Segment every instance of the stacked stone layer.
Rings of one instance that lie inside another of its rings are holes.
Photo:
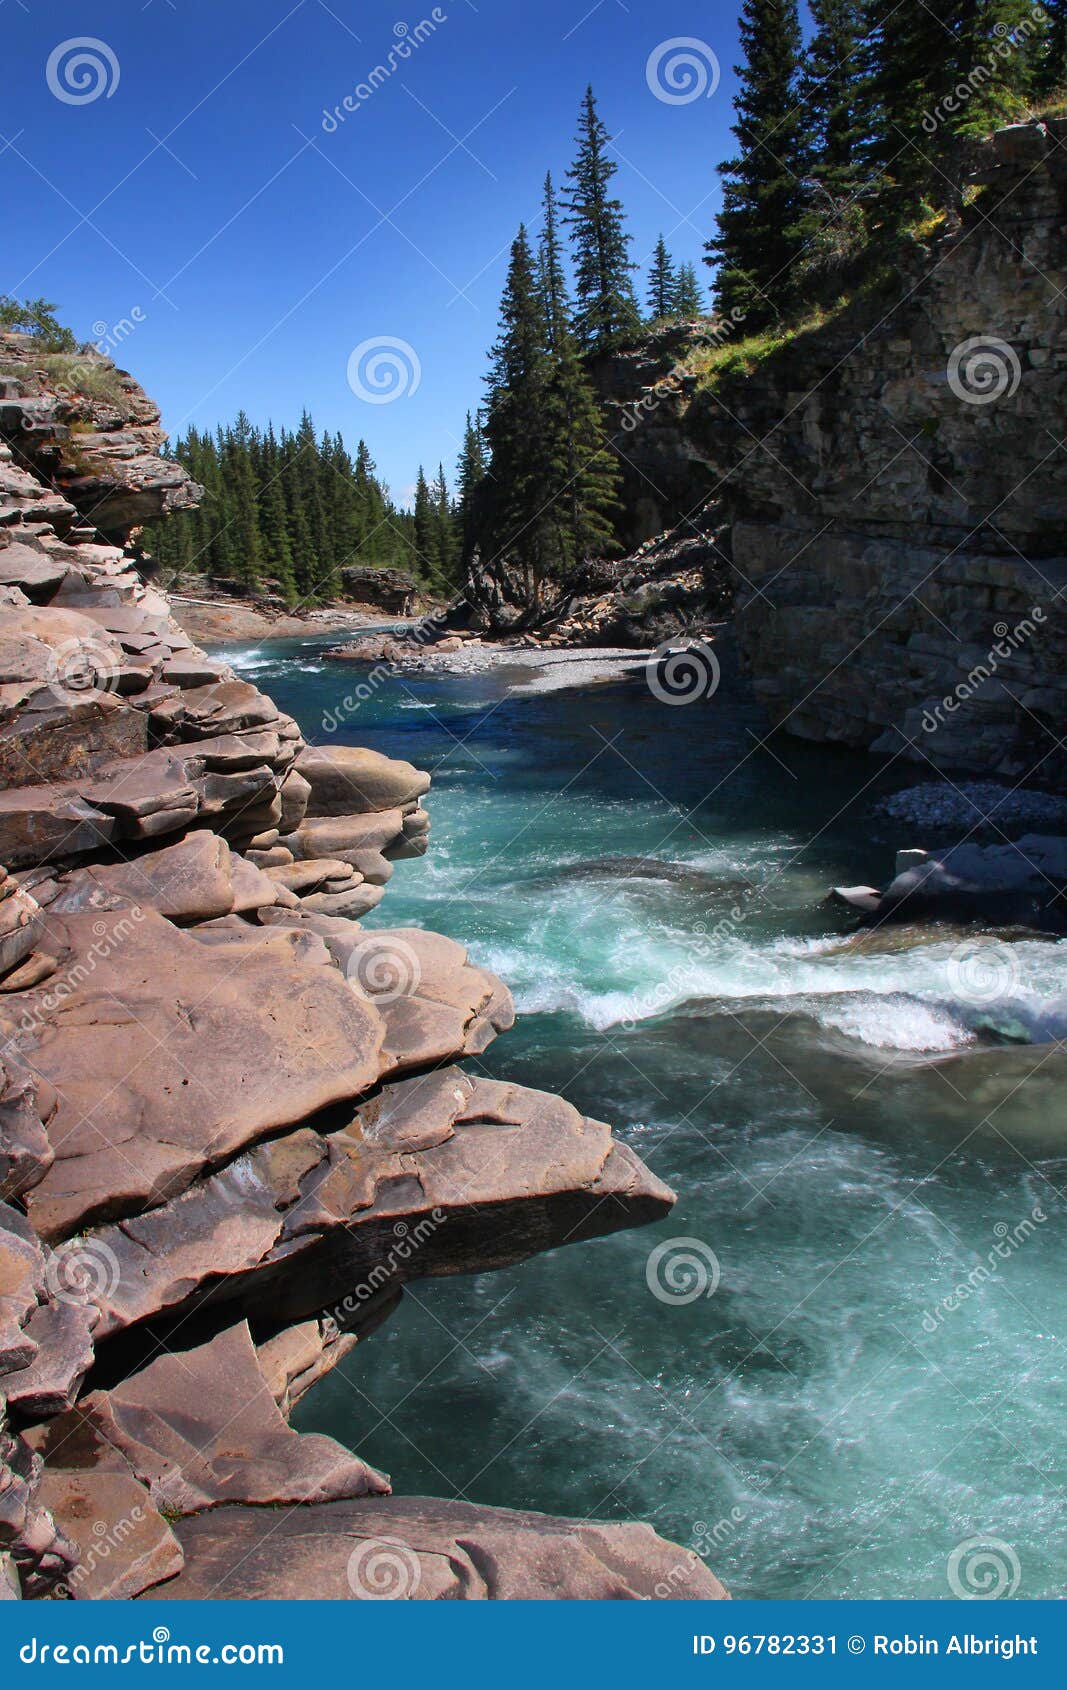
[[[430,932],[359,925],[380,900],[395,864],[427,849],[426,773],[364,747],[311,748],[269,698],[193,645],[115,539],[127,527],[196,496],[160,459],[154,409],[127,378],[125,414],[86,415],[75,474],[65,456],[63,428],[32,383],[6,379],[0,410],[0,1307],[0,1597],[374,1596],[380,1539],[402,1555],[406,1598],[722,1595],[698,1560],[639,1527],[606,1526],[391,1496],[388,1478],[329,1438],[296,1435],[285,1418],[297,1400],[395,1310],[408,1279],[508,1266],[537,1251],[663,1216],[674,1197],[607,1128],[555,1097],[464,1070],[514,1018],[508,989],[454,941]]]

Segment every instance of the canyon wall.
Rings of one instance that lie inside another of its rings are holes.
[[[806,331],[745,342],[745,324],[677,324],[593,366],[620,464],[624,543],[640,548],[621,565],[602,566],[579,623],[650,644],[677,632],[702,635],[732,607],[740,652],[772,721],[791,733],[919,762],[1062,786],[1067,776],[1059,730],[1067,703],[1067,641],[1061,603],[1067,568],[1067,124],[1053,121],[1006,128],[978,147],[961,221],[901,247],[901,271],[875,280]],[[661,602],[665,580],[673,594],[674,622],[644,614],[645,602]]]
[[[0,337],[0,1375],[0,1598],[336,1597],[340,1598],[719,1597],[725,1593],[697,1557],[639,1525],[600,1524],[392,1494],[388,1477],[330,1438],[295,1434],[286,1420],[295,1402],[395,1310],[409,1279],[510,1266],[535,1252],[667,1215],[675,1197],[611,1131],[559,1098],[464,1069],[514,1018],[508,989],[452,940],[423,930],[361,927],[398,865],[427,849],[426,773],[355,744],[313,748],[270,699],[193,643],[123,548],[131,529],[198,499],[180,467],[159,459],[158,413],[131,379],[92,356],[83,370],[13,336]]]
[[[707,385],[687,411],[686,430],[720,487],[730,527],[739,646],[772,719],[794,733],[936,764],[1059,785],[1067,773],[1059,732],[1067,703],[1067,643],[1060,595],[1067,580],[1067,152],[1067,125],[1049,122],[1004,129],[982,148],[961,226],[935,240],[923,265],[763,359],[751,372]]]

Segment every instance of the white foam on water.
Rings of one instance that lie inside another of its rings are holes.
[[[809,1000],[799,1000],[796,1008],[812,1010],[814,1020],[825,1029],[841,1033],[877,1049],[920,1052],[933,1052],[953,1050],[975,1042],[976,1034],[945,1009],[901,994],[877,994],[857,993],[850,999],[835,1001],[833,1006],[812,1007]]]

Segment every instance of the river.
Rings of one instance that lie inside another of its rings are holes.
[[[499,675],[412,675],[378,684],[333,735],[323,730],[363,672],[322,662],[323,640],[229,649],[229,660],[297,717],[309,740],[366,743],[433,771],[431,852],[400,866],[368,927],[424,925],[457,937],[513,986],[520,1021],[471,1068],[557,1091],[615,1128],[680,1195],[667,1222],[550,1253],[506,1272],[413,1284],[400,1310],[300,1405],[297,1426],[333,1434],[391,1473],[396,1490],[605,1518],[646,1518],[664,1535],[699,1549],[736,1597],[948,1597],[982,1578],[1021,1597],[1061,1596],[1067,1559],[1063,1268],[1064,1064],[1067,941],[911,929],[861,937],[823,900],[831,884],[886,881],[897,845],[937,842],[885,814],[885,799],[930,773],[780,737],[762,746],[763,718],[728,660],[716,695],[680,708],[657,701],[642,681],[546,694],[508,694]]]

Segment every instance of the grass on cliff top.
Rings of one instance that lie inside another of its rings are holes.
[[[804,334],[821,328],[835,313],[820,306],[813,308],[797,319],[736,340],[723,340],[719,345],[699,348],[685,361],[685,372],[699,377],[700,386],[709,386],[722,379],[739,374],[750,375],[769,357]]]
[[[88,398],[121,405],[126,397],[121,375],[114,365],[91,354],[75,352],[43,352],[33,355],[29,363],[0,362],[0,377],[11,377],[24,381],[40,372],[49,388],[83,394]]]

